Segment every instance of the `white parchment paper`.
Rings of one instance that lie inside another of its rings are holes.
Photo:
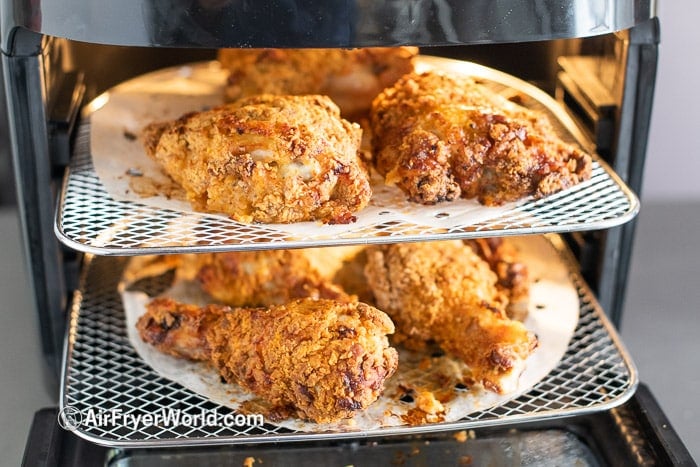
[[[174,119],[189,111],[199,111],[223,103],[223,90],[227,74],[215,61],[174,68],[169,68],[141,76],[121,84],[101,96],[92,103],[90,139],[93,164],[98,177],[109,195],[116,200],[138,203],[161,209],[169,209],[198,216],[217,216],[227,219],[225,215],[196,212],[182,196],[174,195],[173,183],[146,154],[138,136],[143,128],[149,123]],[[496,207],[486,207],[473,200],[460,199],[431,206],[425,206],[407,201],[404,193],[398,187],[385,185],[381,176],[374,174],[371,179],[373,195],[368,206],[356,215],[357,221],[349,224],[327,225],[316,222],[304,222],[289,224],[265,224],[271,229],[298,237],[325,237],[391,221],[402,221],[421,226],[449,229],[477,223],[499,216],[519,204],[515,202]]]
[[[504,403],[531,388],[551,371],[564,355],[577,323],[579,314],[579,303],[577,291],[570,278],[567,267],[552,244],[544,237],[509,238],[519,248],[523,262],[528,266],[533,283],[526,327],[536,333],[540,344],[526,362],[526,368],[519,377],[515,391],[505,395],[499,395],[477,386],[466,389],[456,390],[450,385],[459,381],[459,376],[467,369],[464,364],[447,356],[434,357],[401,350],[398,372],[389,380],[384,394],[370,408],[353,419],[330,424],[320,424],[293,419],[275,423],[291,429],[310,432],[360,430],[369,430],[385,427],[440,421],[456,421],[470,413]],[[129,340],[138,354],[160,376],[176,382],[196,393],[217,403],[235,410],[254,398],[236,385],[222,383],[217,372],[205,364],[193,362],[164,355],[141,340],[135,327],[136,321],[145,311],[145,305],[152,298],[141,292],[127,291],[128,282],[123,282],[120,286],[126,317]],[[417,409],[415,401],[406,402],[399,399],[406,393],[405,388],[427,391],[437,395],[450,393],[442,414],[427,414]],[[209,299],[192,281],[179,281],[163,294],[185,302],[203,304]],[[326,262],[341,258],[341,255],[324,255]],[[323,248],[308,251],[323,254]],[[138,269],[145,271],[140,263]],[[143,260],[135,257],[134,262]]]

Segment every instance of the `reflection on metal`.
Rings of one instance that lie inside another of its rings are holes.
[[[257,2],[225,0],[124,0],[117,2],[106,0],[24,0],[4,3],[2,12],[3,49],[8,51],[16,26],[44,34],[87,42],[120,45],[190,47],[352,47],[407,44],[430,45],[521,42],[561,38],[586,37],[627,29],[656,15],[653,0],[317,0],[274,0]]]

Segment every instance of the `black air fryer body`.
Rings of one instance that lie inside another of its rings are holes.
[[[598,1],[509,0],[495,1],[327,1],[317,0],[229,1],[149,0],[145,1],[7,0],[0,3],[3,63],[18,201],[48,377],[58,389],[65,356],[68,319],[87,255],[62,245],[55,236],[55,214],[66,168],[70,165],[84,104],[119,82],[167,66],[212,59],[220,47],[353,47],[417,45],[422,53],[472,61],[515,75],[554,96],[579,125],[593,149],[634,192],[640,193],[657,62],[659,23],[651,0]],[[208,447],[167,442],[109,449],[57,427],[57,408],[37,411],[24,458],[26,465],[148,465],[241,464],[248,458],[289,465],[420,463],[428,460],[443,465],[451,462],[537,465],[546,460],[560,465],[576,459],[588,465],[693,464],[691,459],[643,384],[631,399],[617,408],[523,423],[516,417],[473,430],[465,443],[455,439],[453,432],[376,438],[334,439]],[[583,276],[612,323],[619,324],[635,227],[633,221],[608,229],[562,233]]]

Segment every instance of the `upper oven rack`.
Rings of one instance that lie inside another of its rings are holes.
[[[420,225],[399,216],[376,217],[373,221],[339,231],[320,227],[306,229],[286,230],[259,224],[242,224],[223,216],[153,207],[136,202],[113,199],[103,185],[95,170],[90,152],[90,119],[88,114],[80,125],[75,142],[74,155],[66,174],[57,212],[55,231],[61,242],[76,250],[97,255],[131,255],[209,252],[241,250],[295,248],[375,243],[388,243],[496,236],[555,233],[604,229],[623,224],[634,218],[640,208],[638,198],[603,161],[594,156],[592,178],[572,188],[540,200],[526,200],[507,210],[498,210],[493,216],[462,224],[427,223]],[[587,147],[589,143],[572,119],[553,98],[541,90],[510,75],[468,62],[420,55],[416,65],[469,74],[481,80],[498,92],[517,95],[525,106],[547,113],[562,139]],[[436,204],[434,216],[438,218],[447,215]]]
[[[376,243],[388,243],[567,232],[603,229],[623,224],[634,218],[640,208],[638,200],[605,164],[596,159],[592,179],[564,193],[541,200],[525,203],[495,218],[458,228],[446,229],[422,226],[406,222],[393,222],[381,223],[331,236],[294,236],[270,229],[260,224],[246,225],[221,216],[195,215],[180,212],[113,200],[103,189],[88,157],[83,154],[73,159],[56,224],[56,234],[63,243],[75,250],[102,256],[215,252],[245,250],[299,248]],[[85,132],[81,131],[80,140],[84,139]]]

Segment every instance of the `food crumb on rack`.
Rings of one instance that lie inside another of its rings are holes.
[[[411,452],[406,453],[405,451],[399,450],[394,453],[394,457],[391,463],[393,465],[405,465],[409,458],[416,456],[420,454],[420,450],[417,446],[413,446],[410,451]]]
[[[476,433],[472,430],[461,430],[461,431],[454,433],[453,437],[456,441],[461,443],[466,441],[469,439],[475,439],[476,437]]]
[[[458,461],[459,463],[459,465],[471,465],[473,460],[471,455],[465,455],[463,456],[461,456]]]
[[[445,409],[441,402],[437,400],[432,392],[428,391],[418,391],[416,399],[416,404],[419,409],[429,414],[436,414],[441,413],[445,411]]]
[[[436,423],[444,420],[445,410],[444,406],[435,396],[432,391],[420,390],[411,390],[410,394],[407,394],[411,399],[401,399],[406,402],[415,402],[416,407],[408,410],[405,415],[400,416],[405,423],[413,426],[424,423]]]
[[[253,466],[255,462],[255,458],[251,457],[246,457],[243,462],[243,467],[253,467]]]

